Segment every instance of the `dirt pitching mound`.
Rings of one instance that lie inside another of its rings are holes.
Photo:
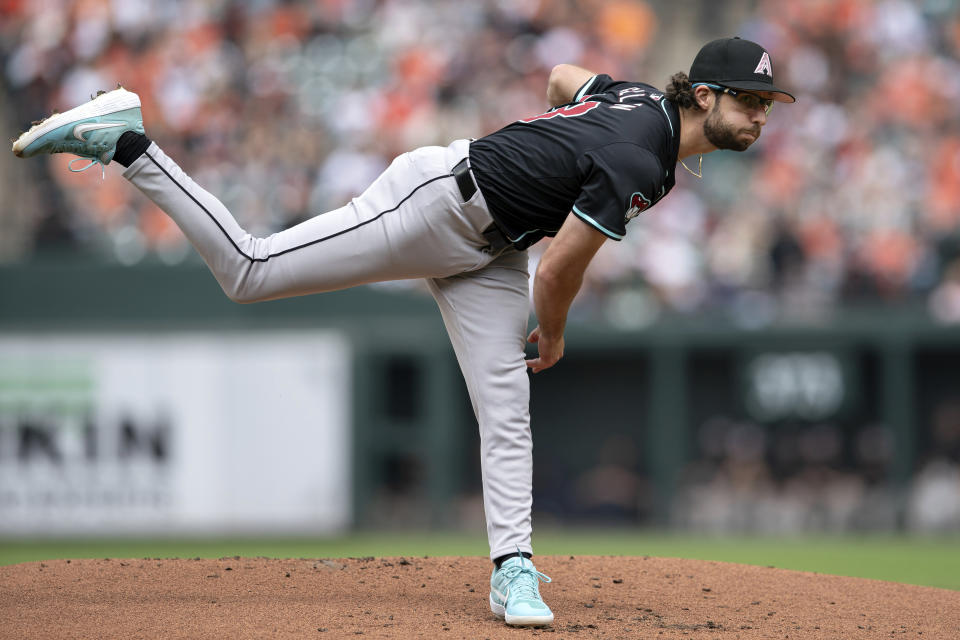
[[[488,607],[489,563],[485,558],[367,558],[334,560],[243,558],[203,559],[59,560],[0,567],[0,638],[344,638],[360,636],[378,638],[522,638],[525,634],[561,638],[682,638],[686,639],[855,638],[960,639],[960,592],[932,588],[725,563],[653,558],[538,556],[536,566],[554,580],[540,587],[557,620],[545,629],[513,629],[494,618]]]

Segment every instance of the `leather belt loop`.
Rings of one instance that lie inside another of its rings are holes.
[[[477,187],[471,174],[467,158],[463,158],[452,170],[452,175],[454,176],[464,202],[468,202],[477,192]]]
[[[497,254],[506,248],[513,245],[495,222],[493,222],[484,230],[482,234],[489,244],[483,248],[484,253]]]

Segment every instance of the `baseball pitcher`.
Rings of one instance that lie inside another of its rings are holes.
[[[127,168],[122,175],[177,222],[231,300],[246,303],[325,292],[377,281],[424,278],[438,305],[464,377],[480,429],[484,505],[493,570],[489,600],[493,613],[512,625],[547,625],[554,616],[539,594],[539,581],[550,582],[531,562],[532,453],[527,367],[536,373],[555,365],[563,355],[565,319],[590,261],[604,241],[623,239],[628,223],[666,196],[674,185],[677,162],[719,149],[746,150],[760,135],[774,102],[794,102],[793,96],[774,85],[771,58],[762,46],[737,37],[708,42],[698,53],[688,73],[675,73],[664,92],[644,83],[620,81],[565,63],[552,69],[547,90],[550,111],[522,119],[478,140],[457,140],[445,147],[423,147],[399,156],[364,192],[342,207],[265,238],[248,235],[219,200],[196,183],[145,134],[138,95],[120,88],[37,124],[14,142],[13,153],[22,157],[65,152],[90,160],[78,171],[115,161]],[[527,336],[529,309],[527,247],[545,236],[553,238],[536,271],[532,300],[538,324]],[[524,338],[538,347],[538,356],[525,361]]]

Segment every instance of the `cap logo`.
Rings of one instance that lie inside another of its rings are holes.
[[[766,74],[772,78],[772,67],[770,59],[768,53],[764,52],[757,66],[754,71],[755,74]]]

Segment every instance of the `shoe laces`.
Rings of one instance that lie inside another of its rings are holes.
[[[79,160],[82,160],[86,158],[75,158],[68,163],[68,169],[72,172],[79,173],[87,170],[95,165],[100,164],[102,175],[102,179],[105,180],[105,164],[100,160],[96,158],[90,159],[90,163],[78,169],[73,169],[73,164]]]
[[[520,565],[515,565],[502,569],[506,578],[510,580],[510,594],[521,599],[536,600],[540,599],[538,585],[540,581],[547,583],[551,582],[551,578],[541,572],[537,571],[532,563],[522,553],[519,557],[521,561]]]
[[[73,153],[82,156],[72,159],[68,164],[68,168],[71,172],[80,173],[98,164],[101,166],[102,177],[105,181],[105,164],[97,157],[86,155],[78,153],[83,144],[71,141],[69,141],[52,144],[50,148],[50,153],[57,153],[64,152]],[[74,169],[74,163],[84,159],[91,160],[88,164],[78,169]]]

